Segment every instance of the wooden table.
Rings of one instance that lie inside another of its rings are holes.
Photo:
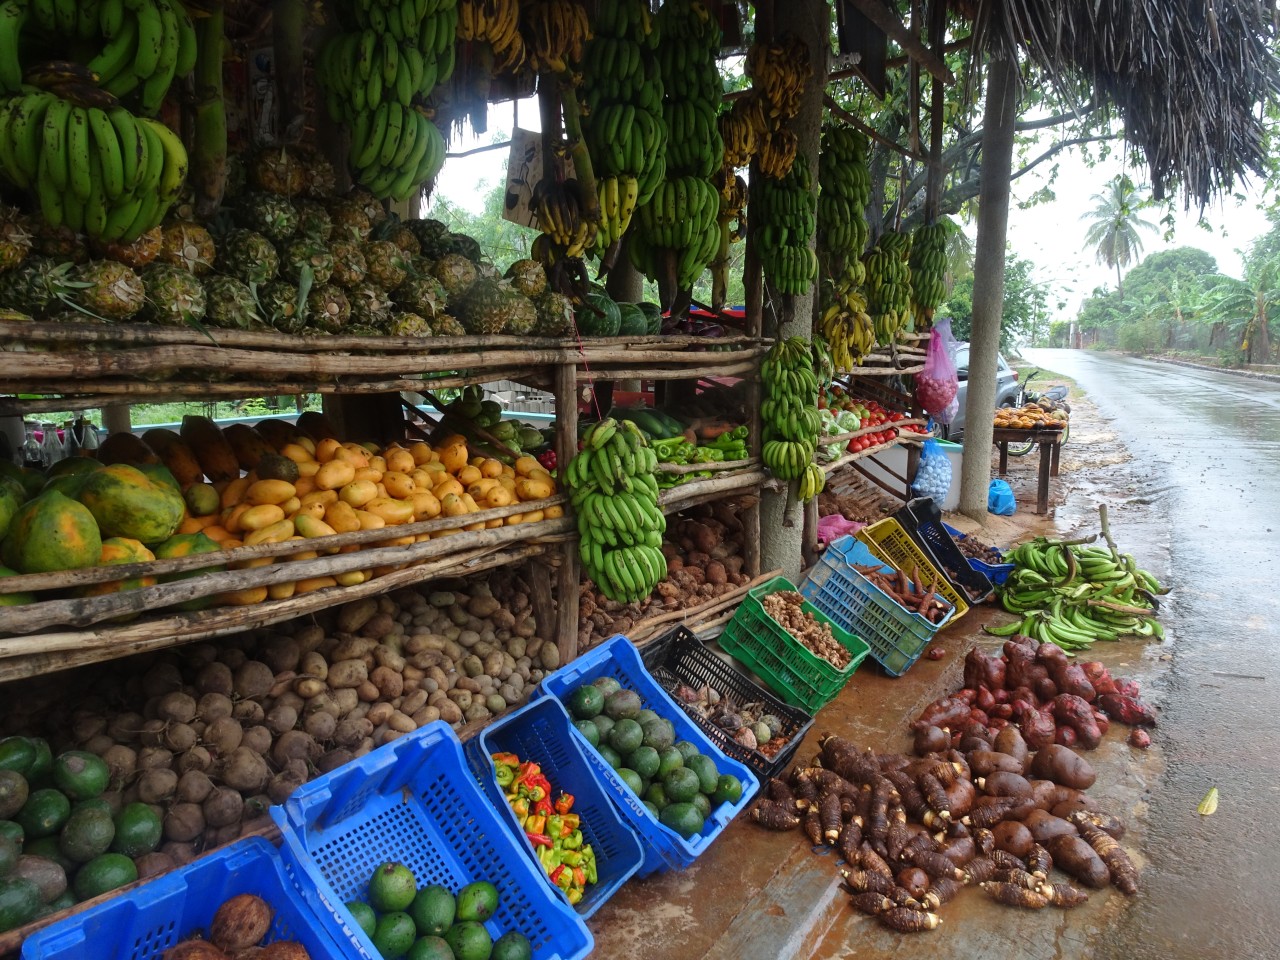
[[[1036,514],[1044,515],[1048,510],[1049,477],[1058,475],[1060,449],[1063,431],[1051,429],[1029,429],[995,427],[993,431],[993,442],[998,446],[1000,454],[998,471],[999,477],[1007,474],[1008,444],[1033,442],[1039,446],[1040,458],[1038,477]]]

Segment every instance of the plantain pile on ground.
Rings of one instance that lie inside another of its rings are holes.
[[[332,36],[322,49],[316,63],[316,77],[324,91],[330,117],[349,126],[351,141],[349,160],[354,179],[377,197],[406,201],[443,166],[445,150],[443,136],[424,110],[424,103],[435,87],[451,78],[456,60],[456,40],[461,33],[457,0],[431,6],[387,0],[344,1],[335,7],[345,30]],[[515,0],[510,0],[505,6],[515,15]]]
[[[822,272],[821,311],[818,329],[831,348],[836,370],[850,371],[874,348],[876,336],[862,288],[866,278],[866,270],[860,258],[870,236],[865,211],[870,196],[870,177],[866,162],[867,146],[863,136],[847,127],[829,124],[823,128],[819,170],[820,193],[817,210],[817,228],[819,259]]]
[[[723,164],[724,146],[716,120],[722,97],[722,83],[717,63],[721,37],[720,23],[701,0],[667,0],[656,16],[657,29],[663,39],[656,53],[664,92],[663,113],[669,135],[666,157],[666,175],[649,201],[638,208],[640,229],[632,238],[631,255],[637,268],[652,280],[672,271],[675,289],[689,290],[716,253],[720,239],[720,196],[711,179]]]
[[[643,0],[618,0],[603,5],[593,21],[594,37],[585,47],[581,69],[584,104],[582,127],[597,185],[601,216],[596,248],[603,253],[613,246],[627,230],[637,206],[648,202],[665,176],[668,133],[663,113],[663,85],[655,53],[661,36]]]
[[[1097,779],[1090,763],[1068,748],[1054,744],[1032,753],[1015,725],[983,737],[974,728],[954,750],[951,736],[938,726],[916,724],[915,756],[867,751],[836,735],[820,740],[820,754],[807,765],[797,765],[786,780],[770,780],[750,816],[767,829],[784,831],[800,828],[815,847],[832,847],[844,861],[842,876],[853,908],[900,932],[935,930],[942,921],[938,911],[966,886],[977,887],[997,903],[1029,909],[1070,908],[1087,902],[1087,890],[1113,886],[1130,896],[1138,892],[1137,870],[1117,841],[1124,836],[1124,824],[1084,793]]]

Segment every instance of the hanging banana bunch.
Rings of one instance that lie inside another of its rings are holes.
[[[644,0],[613,0],[602,5],[592,25],[595,36],[585,47],[580,68],[583,103],[582,129],[595,176],[601,215],[595,250],[603,255],[622,238],[638,205],[647,202],[664,176],[668,136],[662,108],[663,88],[654,54],[659,34]]]
[[[785,177],[795,161],[798,147],[798,138],[786,125],[799,111],[801,96],[813,73],[807,44],[789,33],[779,42],[771,44],[753,44],[747,54],[747,73],[752,78],[754,89],[762,95],[761,106],[767,121],[767,131],[760,134],[758,155],[761,173],[776,180]]]
[[[591,25],[584,6],[572,0],[524,0],[520,6],[521,33],[530,65],[538,72],[562,75],[569,72],[570,63],[582,61],[585,44],[592,39]]]
[[[761,225],[759,235],[760,257],[766,279],[778,293],[798,295],[808,291],[817,274],[817,257],[810,244],[815,230],[815,202],[809,165],[806,158],[800,155],[788,174],[782,180],[764,179],[759,192]]]
[[[716,253],[720,243],[720,194],[711,179],[723,165],[724,149],[716,118],[722,98],[722,83],[716,61],[721,39],[719,23],[701,0],[666,0],[656,18],[663,41],[657,51],[659,72],[664,90],[663,112],[669,134],[666,156],[666,175],[647,204],[642,204],[639,211],[640,228],[631,244],[632,259],[638,269],[654,280],[674,263],[674,274],[659,288],[689,291]]]
[[[712,277],[712,312],[719,312],[726,304],[729,276],[729,246],[745,238],[745,213],[748,196],[748,189],[745,180],[734,172],[726,163],[716,180],[720,201],[718,224],[720,237],[716,257],[711,263]]]
[[[825,473],[813,460],[821,427],[817,406],[819,380],[814,370],[815,347],[801,336],[777,341],[762,361],[761,378],[763,389],[761,412],[764,428],[762,454],[762,463],[781,480],[800,480],[799,496],[804,502],[816,496],[825,485]]]
[[[535,241],[532,253],[533,257],[546,265],[568,258],[582,257],[595,241],[596,225],[587,214],[588,208],[580,182],[574,177],[560,182],[544,178],[535,186],[532,199],[541,236]]]
[[[457,24],[457,39],[465,41],[474,41],[487,44],[493,52],[495,72],[501,72],[517,68],[524,62],[526,55],[525,45],[520,30],[520,12],[518,0],[457,0],[458,19]]]
[[[946,248],[948,236],[955,225],[948,219],[944,218],[936,222],[919,227],[913,234],[910,258],[912,309],[918,325],[931,324],[935,311],[946,298]]]
[[[864,258],[868,309],[874,324],[877,343],[883,345],[891,344],[900,333],[907,329],[911,321],[911,273],[909,265],[911,238],[906,234],[890,231],[881,236],[876,244]]]
[[[818,331],[830,346],[833,365],[840,373],[848,373],[861,364],[863,358],[875,348],[875,328],[867,309],[867,302],[860,285],[864,274],[860,261],[854,260],[838,278],[824,280],[822,287]]]
[[[724,148],[724,165],[731,170],[746,167],[759,150],[770,129],[766,115],[763,97],[756,90],[747,95],[734,100],[730,107],[720,113],[717,122]]]
[[[822,131],[819,177],[820,187],[817,223],[818,249],[823,278],[818,329],[830,345],[835,366],[844,373],[852,370],[875,347],[875,332],[862,289],[866,271],[859,257],[867,242],[869,231],[865,216],[870,190],[870,178],[866,163],[867,144],[860,134],[845,126],[826,124]]]
[[[348,125],[351,137],[349,160],[354,180],[378,197],[406,201],[440,170],[445,158],[445,142],[439,129],[428,117],[421,106],[436,86],[448,80],[455,66],[460,9],[456,0],[445,0],[431,8],[403,0],[341,0],[342,11],[358,29],[333,35],[320,52],[315,67],[331,119]]]

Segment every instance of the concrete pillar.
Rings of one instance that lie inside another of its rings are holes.
[[[789,3],[774,5],[774,37],[790,33],[807,43],[813,68],[813,78],[803,96],[799,114],[790,124],[799,141],[798,154],[810,164],[815,192],[818,184],[818,164],[823,112],[823,97],[829,70],[831,9],[826,0],[794,0]],[[803,505],[794,497],[794,482],[789,490],[779,493],[763,491],[761,502],[761,569],[766,571],[780,568],[789,579],[797,583],[801,571],[804,516]],[[807,294],[796,297],[779,316],[778,336],[783,338],[795,335],[812,338],[817,292],[816,283]],[[756,190],[749,199],[754,202]]]
[[[127,432],[131,431],[130,409],[129,405],[110,405],[102,408],[102,426],[108,433]]]

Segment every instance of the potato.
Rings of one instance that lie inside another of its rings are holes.
[[[330,694],[335,705],[338,717],[344,716],[356,708],[361,702],[356,690],[351,688],[345,688],[331,691]]]
[[[1078,790],[1086,790],[1096,782],[1096,773],[1087,761],[1069,748],[1058,744],[1051,744],[1036,752],[1031,762],[1030,772],[1038,778],[1050,780],[1058,784]]]
[[[305,761],[313,761],[321,752],[313,738],[306,732],[299,730],[291,730],[279,735],[271,749],[271,758],[278,767],[283,767],[292,759],[301,759]]]
[[[270,780],[270,771],[262,756],[247,746],[242,746],[231,753],[220,766],[222,778],[225,784],[243,793],[252,793],[263,789]]]
[[[302,678],[294,681],[293,690],[295,695],[305,701],[312,699],[323,691],[327,689],[325,683],[322,679],[310,678]]]
[[[368,638],[379,640],[391,632],[394,626],[394,621],[390,615],[384,612],[380,612],[367,620],[359,629],[359,634]]]
[[[149,746],[138,751],[138,770],[164,769],[170,767],[173,761],[173,753],[166,748],[157,746],[153,747]]]
[[[441,718],[440,710],[433,706],[424,706],[417,711],[411,716],[416,726],[420,727],[436,721]]]
[[[1015,856],[1022,858],[1027,856],[1036,841],[1030,830],[1025,824],[1014,821],[1005,821],[996,825],[993,829],[996,848],[1007,851]]]
[[[300,696],[291,690],[288,690],[276,697],[272,705],[273,707],[288,707],[294,709],[299,715],[305,706],[305,699]]]
[[[336,725],[332,739],[341,747],[348,748],[353,747],[365,737],[370,735],[374,725],[366,718],[356,719],[348,718],[341,721]]]
[[[138,781],[139,799],[145,803],[161,803],[174,796],[180,776],[171,769],[165,768],[147,770]]]
[[[345,659],[333,663],[330,667],[327,680],[329,687],[336,689],[345,688],[355,688],[368,679],[368,668],[363,660],[355,659]]]
[[[253,726],[245,728],[241,746],[250,750],[256,754],[264,756],[270,750],[273,738],[270,731],[264,726]]]
[[[398,708],[403,712],[411,715],[426,705],[428,693],[424,690],[418,690],[411,692],[407,692]]]
[[[300,627],[294,631],[293,636],[303,654],[313,651],[326,638],[325,629],[318,624],[312,623]]]
[[[1072,835],[1063,835],[1056,838],[1046,845],[1053,859],[1054,866],[1076,879],[1086,886],[1097,889],[1105,887],[1110,883],[1110,873],[1107,867],[1090,845],[1078,836]]]
[[[297,641],[291,637],[276,635],[267,640],[262,646],[262,654],[263,660],[272,671],[277,674],[290,671],[296,671],[301,661],[302,651]]]
[[[257,723],[262,721],[266,715],[261,703],[254,700],[241,700],[234,705],[232,716],[237,720],[246,723]]]
[[[497,694],[490,694],[484,699],[484,704],[488,711],[493,714],[499,713],[506,709],[508,704],[502,696]]]
[[[380,702],[373,705],[366,716],[367,721],[374,727],[380,726],[386,722],[395,709],[388,703]]]
[[[278,735],[295,728],[298,722],[298,712],[293,707],[277,703],[265,716],[265,725],[273,734]]]
[[[138,757],[136,751],[124,744],[115,744],[100,756],[109,768],[111,783],[122,783],[130,779],[137,769]]]
[[[243,740],[244,731],[240,722],[230,717],[226,717],[210,723],[206,729],[203,740],[218,756],[226,756],[240,746]]]
[[[322,681],[327,679],[328,667],[328,660],[317,651],[312,651],[303,655],[299,668],[299,673]]]
[[[366,637],[344,637],[329,654],[330,664],[342,661],[351,660],[361,660],[368,664],[372,659],[373,651],[377,646],[376,640]]]
[[[377,666],[369,676],[369,680],[373,683],[383,698],[390,700],[400,696],[403,691],[403,678],[401,674],[388,666]]]
[[[206,823],[212,827],[223,827],[240,823],[244,810],[244,800],[239,792],[226,786],[211,790],[202,801],[201,809]]]
[[[377,613],[378,606],[376,600],[372,598],[362,598],[339,607],[336,626],[339,631],[346,633],[355,633]]]
[[[438,706],[440,714],[440,719],[445,722],[451,724],[456,724],[461,722],[463,714],[461,708],[455,703],[447,699]]]
[[[174,691],[161,697],[157,706],[157,715],[162,719],[183,724],[188,723],[195,718],[197,711],[197,701],[192,697],[180,691]]]
[[[179,801],[199,804],[203,802],[214,789],[214,784],[207,774],[199,770],[189,770],[181,775],[177,784],[175,794]]]
[[[985,777],[997,771],[1004,771],[1021,775],[1025,765],[1016,758],[1009,755],[990,750],[979,749],[968,752],[967,759],[974,777]]]
[[[235,670],[233,691],[235,695],[244,700],[258,699],[267,695],[275,681],[275,673],[268,665],[256,660],[247,660]]]
[[[993,748],[996,752],[1003,753],[1014,758],[1023,764],[1024,769],[1016,772],[1024,772],[1029,756],[1030,751],[1018,727],[1011,724],[1000,730],[993,743]]]
[[[333,737],[338,721],[333,715],[324,711],[317,711],[307,716],[304,722],[303,728],[306,734],[319,741],[328,741]]]

